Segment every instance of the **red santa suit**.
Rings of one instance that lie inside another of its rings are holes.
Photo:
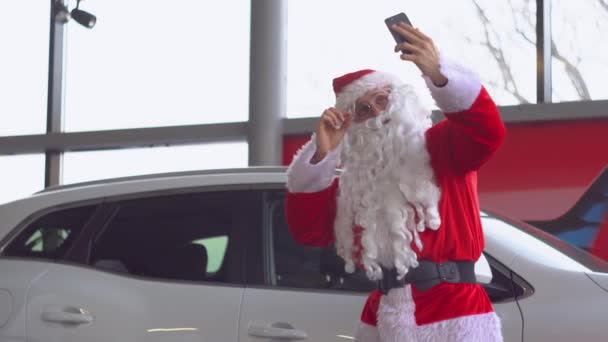
[[[477,261],[484,247],[484,240],[480,218],[477,190],[477,170],[489,159],[502,143],[506,131],[495,104],[474,73],[460,65],[441,59],[441,70],[448,80],[447,86],[436,87],[426,78],[426,83],[436,103],[447,119],[432,126],[424,134],[435,181],[441,192],[438,207],[441,224],[437,230],[427,229],[419,234],[423,245],[422,250],[413,246],[418,258],[439,262],[454,260]],[[386,295],[374,290],[369,296],[361,315],[361,323],[356,339],[363,341],[502,341],[499,320],[483,287],[477,284],[453,283],[441,283],[425,291],[420,291],[410,284],[400,289],[393,289]],[[311,165],[310,161],[316,149],[314,137],[298,152],[288,171],[286,210],[288,226],[295,239],[303,244],[313,246],[329,246],[336,241],[333,227],[336,215],[336,199],[340,190],[339,179],[334,177],[334,170],[338,164],[339,150],[332,151],[319,163]],[[378,329],[400,329],[403,333],[398,332],[378,333]],[[399,310],[398,315],[391,315],[391,310]]]

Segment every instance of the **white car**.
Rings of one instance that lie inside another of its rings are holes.
[[[251,168],[249,169],[165,174],[100,181],[52,188],[24,199],[0,206],[0,341],[60,342],[121,341],[210,341],[225,342],[306,340],[311,341],[351,341],[368,291],[375,286],[361,274],[345,275],[341,263],[332,250],[305,247],[294,242],[286,228],[283,208],[286,176],[284,168]],[[486,243],[485,254],[492,270],[487,278],[478,270],[502,323],[505,341],[607,341],[608,334],[608,264],[525,224],[517,225],[482,212]]]

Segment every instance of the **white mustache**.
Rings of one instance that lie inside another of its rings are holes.
[[[390,115],[388,111],[384,111],[374,118],[369,118],[371,119],[366,120],[364,124],[366,128],[373,130],[377,130],[383,127],[384,125],[383,123],[385,120],[390,118]]]

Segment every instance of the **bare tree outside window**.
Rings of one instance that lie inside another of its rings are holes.
[[[600,0],[570,1],[552,0],[553,66],[553,96],[555,101],[600,100],[608,98],[608,90],[605,86],[605,80],[608,76],[608,60],[605,56],[608,52],[608,15],[607,2]]]
[[[589,1],[572,1],[554,0],[552,4],[552,35],[551,46],[552,50],[553,96],[555,102],[564,101],[587,100],[607,98],[608,94],[601,83],[608,75],[608,64],[605,57],[608,40],[605,35],[608,31],[608,4],[605,0]],[[490,80],[488,83],[509,93],[521,103],[535,102],[534,98],[520,92],[521,84],[514,75],[514,66],[505,55],[512,46],[503,44],[505,33],[498,30],[494,21],[487,13],[492,6],[496,6],[496,2],[491,2],[480,0],[472,0],[484,32],[481,40],[477,43],[485,47],[490,53],[501,72],[501,80]],[[535,0],[505,0],[511,10],[502,14],[512,19],[515,32],[534,49],[536,42],[535,30],[536,20]]]
[[[534,99],[529,99],[520,92],[511,67],[505,54],[505,47],[503,47],[501,34],[493,25],[485,10],[482,6],[487,6],[491,4],[487,2],[482,4],[478,1],[472,0],[475,6],[477,14],[483,27],[484,34],[480,44],[488,49],[501,71],[502,80],[492,80],[488,83],[495,87],[499,87],[510,93],[521,103],[527,103],[534,102]],[[534,26],[530,31],[529,27],[522,28],[519,19],[521,15],[526,16],[530,15],[529,1],[524,1],[523,6],[516,6],[512,1],[508,0],[509,6],[512,10],[508,15],[510,15],[517,32],[528,42],[535,46]],[[534,17],[534,13],[530,14]]]

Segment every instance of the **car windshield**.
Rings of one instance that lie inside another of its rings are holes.
[[[491,218],[499,220],[541,241],[551,247],[555,249],[589,269],[595,272],[601,272],[608,273],[608,262],[605,261],[585,251],[527,223],[506,218],[496,214],[482,211],[481,214],[482,218]]]

